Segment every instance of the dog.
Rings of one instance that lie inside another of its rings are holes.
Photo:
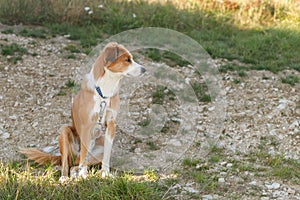
[[[110,169],[110,159],[113,141],[115,136],[116,126],[116,120],[119,107],[120,97],[119,99],[120,82],[123,77],[138,77],[143,75],[146,70],[143,66],[135,62],[130,52],[123,46],[114,42],[107,44],[97,58],[90,72],[83,79],[79,93],[75,97],[72,106],[71,112],[72,122],[72,126],[63,126],[58,139],[59,143],[60,155],[57,156],[51,155],[34,148],[22,149],[19,151],[30,159],[42,165],[48,162],[54,165],[62,165],[60,182],[65,182],[68,178],[70,168],[79,165],[74,171],[70,170],[74,177],[80,177],[87,178],[87,165],[101,164],[102,177],[109,175]],[[104,136],[100,133],[105,131]]]

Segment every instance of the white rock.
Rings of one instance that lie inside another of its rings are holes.
[[[208,195],[204,195],[202,196],[202,200],[212,200],[213,199],[213,195],[209,194]]]
[[[285,99],[283,99],[279,101],[279,105],[277,107],[278,110],[282,110],[286,109],[287,106],[289,101]]]
[[[174,146],[178,146],[176,147],[182,146],[181,142],[179,140],[175,139],[171,139],[169,142],[169,144],[173,145]]]
[[[218,178],[218,182],[221,183],[225,183],[225,179],[222,177],[220,178]]]
[[[257,182],[255,180],[251,182],[248,184],[255,186],[257,185]]]
[[[295,121],[289,126],[289,130],[293,130],[297,127],[299,127],[299,122],[297,120]]]
[[[42,150],[47,153],[53,152],[52,151],[56,148],[53,146],[46,146],[48,147],[44,147]]]
[[[190,193],[198,194],[199,192],[199,191],[191,187],[184,187],[184,191],[185,190]]]
[[[267,183],[264,185],[268,188],[267,189],[271,190],[275,190],[280,188],[280,184],[276,182],[275,182],[271,184]]]
[[[261,197],[260,200],[269,200],[271,198],[267,197]]]
[[[8,117],[10,118],[8,119],[16,120],[17,118],[17,116],[16,115],[12,115]]]
[[[234,165],[231,163],[229,163],[225,166],[228,168],[232,167]]]
[[[3,139],[7,139],[10,138],[10,134],[7,132],[3,132],[1,135],[2,140]]]
[[[288,197],[288,193],[284,191],[274,191],[272,195],[273,195],[274,198],[283,197],[285,200],[286,198],[284,197]]]

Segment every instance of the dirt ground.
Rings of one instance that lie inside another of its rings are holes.
[[[57,153],[57,137],[61,126],[71,122],[70,111],[73,94],[70,89],[65,86],[70,79],[79,82],[79,76],[88,70],[82,67],[88,57],[84,54],[78,52],[75,59],[66,58],[69,53],[65,48],[68,44],[75,43],[62,36],[58,36],[47,40],[0,33],[0,45],[15,43],[27,49],[28,53],[22,56],[22,60],[14,64],[8,61],[9,56],[1,56],[0,63],[0,136],[1,145],[0,152],[0,160],[9,161],[24,159],[17,150],[21,147],[35,147],[48,152]],[[282,83],[281,77],[291,74],[300,76],[299,72],[286,70],[277,74],[267,71],[246,71],[247,75],[242,77],[235,72],[220,74],[226,98],[226,116],[222,130],[218,135],[217,145],[225,150],[228,155],[241,159],[243,154],[258,149],[262,138],[272,141],[265,144],[270,155],[282,154],[287,158],[299,159],[300,151],[299,143],[300,135],[300,106],[299,83],[294,86]],[[161,131],[164,127],[159,127],[149,135],[145,134],[141,130],[155,107],[150,107],[156,85],[149,80],[136,83],[134,91],[126,98],[130,100],[130,119],[120,120],[114,145],[112,161],[112,167],[123,170],[132,168],[140,171],[148,167],[152,166],[161,171],[169,171],[179,166],[177,161],[187,156],[200,159],[207,154],[207,149],[198,144],[207,142],[208,138],[207,133],[212,122],[209,116],[215,109],[214,102],[197,104],[197,109],[190,107],[183,109],[196,121],[192,134],[177,133],[181,126],[180,103],[172,98],[164,99],[163,109],[167,115],[158,115],[160,120],[165,116],[165,130]],[[253,189],[254,184],[257,192],[253,199],[300,199],[300,188],[296,185],[272,179],[259,178],[249,175],[248,180],[243,180],[244,191]],[[175,70],[191,80],[199,78],[196,72],[189,67],[174,67]],[[241,181],[238,177],[228,177],[223,174],[225,178],[218,182],[230,187]],[[159,66],[165,64],[155,63],[141,56],[138,61],[147,66]],[[179,186],[197,194],[200,186],[190,182],[188,186]],[[202,199],[222,199],[222,197],[212,194],[203,195]],[[217,66],[228,61],[220,60],[215,60]],[[121,100],[125,100],[126,94],[122,93]],[[229,161],[224,160],[220,165],[225,165]],[[241,195],[242,198],[247,199],[247,195]],[[162,93],[169,94],[167,89]]]

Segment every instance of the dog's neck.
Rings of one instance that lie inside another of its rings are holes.
[[[115,95],[119,90],[120,86],[120,80],[125,76],[121,73],[114,73],[109,70],[105,68],[104,70],[105,72],[102,77],[95,81],[95,86],[98,86],[101,90],[103,96],[106,97],[111,97]]]

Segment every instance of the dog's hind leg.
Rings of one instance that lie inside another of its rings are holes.
[[[76,157],[77,151],[79,151],[79,141],[77,145],[76,142],[77,144],[76,134],[75,136],[73,127],[69,126],[63,126],[59,137],[59,144],[61,156],[61,161],[62,165],[60,181],[62,182],[66,180],[68,176],[69,170],[70,167],[74,164]],[[75,148],[78,146],[78,149]]]

